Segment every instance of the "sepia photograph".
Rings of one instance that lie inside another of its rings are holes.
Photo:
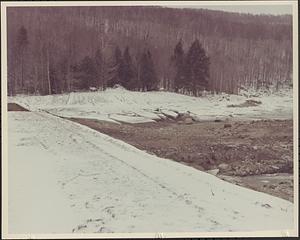
[[[298,31],[298,3],[294,1],[175,1],[115,2],[109,1],[1,2],[1,52],[2,171],[2,238],[85,238],[142,237],[165,238],[171,237],[282,236],[298,236]]]

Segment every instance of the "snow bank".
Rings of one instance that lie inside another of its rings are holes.
[[[169,92],[134,92],[119,88],[115,89],[107,89],[106,91],[90,92],[81,92],[57,95],[41,96],[22,96],[10,97],[9,101],[15,102],[32,110],[45,110],[56,115],[68,117],[80,117],[93,118],[101,120],[106,119],[110,119],[110,115],[115,114],[128,115],[128,121],[133,123],[138,122],[147,122],[161,118],[161,113],[166,113],[176,117],[175,111],[180,113],[190,111],[198,120],[213,120],[217,115],[220,118],[226,118],[231,117],[248,119],[251,118],[266,119],[270,118],[287,119],[292,119],[292,89],[287,89],[279,94],[273,94],[257,95],[251,97],[244,93],[241,95],[230,95],[226,94],[214,95],[210,95],[198,98]],[[259,100],[263,103],[257,106],[239,108],[231,108],[227,105],[237,105],[246,101],[247,99]]]

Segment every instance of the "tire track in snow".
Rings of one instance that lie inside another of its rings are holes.
[[[200,206],[196,204],[194,204],[192,200],[188,198],[186,193],[180,194],[176,192],[162,183],[146,174],[142,171],[135,167],[131,165],[125,161],[121,159],[116,157],[99,146],[86,139],[85,138],[83,134],[80,134],[74,130],[70,130],[72,129],[66,127],[61,124],[62,127],[66,130],[72,132],[73,135],[75,135],[80,138],[86,143],[90,145],[95,149],[96,149],[110,158],[123,164],[137,172],[144,177],[156,184],[162,189],[167,191],[173,195],[177,197],[177,199],[185,203],[186,205],[194,207],[198,212],[199,214],[203,213],[204,209]],[[82,125],[71,121],[48,112],[45,112],[50,115],[51,115],[57,119],[55,120],[63,120],[69,122],[77,127]],[[75,179],[80,176],[87,176],[85,175],[78,174],[78,175],[72,178],[71,181]],[[90,174],[91,176],[99,174],[95,173],[94,174]],[[128,150],[123,146],[122,145],[123,149]],[[42,115],[43,117],[47,118],[46,116]]]
[[[78,144],[84,143],[87,145],[82,144],[81,149],[78,149],[79,153],[83,148],[89,149],[88,146],[91,146],[90,150],[93,152],[92,149],[96,149],[95,154],[98,152],[107,157],[107,158],[104,157],[105,160],[100,162],[106,165],[106,171],[105,177],[113,176],[113,174],[108,172],[107,171],[113,170],[112,167],[117,167],[123,165],[135,172],[139,172],[137,175],[141,176],[148,181],[150,181],[161,189],[165,192],[172,194],[177,194],[175,198],[181,201],[185,206],[189,206],[184,210],[189,210],[187,209],[194,207],[202,207],[197,204],[192,203],[194,199],[200,202],[207,203],[205,209],[208,214],[206,217],[204,213],[204,218],[203,218],[205,226],[211,230],[224,228],[229,229],[227,221],[221,223],[221,227],[217,220],[219,215],[212,212],[212,207],[222,210],[219,216],[226,216],[226,220],[228,220],[231,211],[237,207],[235,205],[229,204],[228,212],[224,215],[225,209],[224,205],[224,212],[220,206],[216,206],[214,201],[208,202],[212,198],[203,197],[202,199],[201,195],[198,195],[196,191],[192,191],[193,195],[189,196],[189,195],[180,194],[180,191],[190,191],[190,187],[178,187],[176,192],[167,185],[162,182],[168,183],[172,181],[173,177],[163,178],[159,179],[161,172],[156,174],[159,178],[151,177],[150,173],[145,167],[146,172],[142,171],[143,167],[140,162],[137,161],[138,157],[143,158],[145,155],[146,161],[140,161],[142,162],[152,166],[152,157],[149,155],[141,151],[137,151],[135,147],[131,147],[127,144],[122,144],[122,142],[114,139],[89,128],[62,118],[50,115],[47,113],[40,112],[36,112],[37,116],[39,116],[45,119],[45,124],[40,126],[40,130],[47,126],[51,129],[55,129],[53,137],[49,130],[45,130],[45,136],[43,131],[41,134],[42,138],[39,138],[40,141],[50,147],[47,151],[54,152],[59,143],[61,137],[65,140],[67,140],[65,144],[60,150],[64,151],[64,148],[71,144],[70,149],[74,149],[75,144],[77,144],[72,141],[77,141]],[[189,173],[196,178],[191,178],[191,183],[196,183],[201,175],[202,186],[204,186],[203,190],[209,189],[208,181],[211,184],[215,181],[209,177],[207,178],[202,174],[198,174],[194,171],[188,169],[183,167],[180,172],[180,168],[178,163],[178,170],[175,164],[167,164],[163,161],[157,161],[161,159],[156,159],[153,156],[153,162],[156,167],[166,167],[170,166],[172,171],[169,172],[174,174],[174,170],[179,172],[181,175]],[[249,200],[247,203],[247,197],[243,198],[241,192],[233,191],[233,195],[236,193],[240,200],[244,200],[242,206],[247,206],[251,207]],[[132,155],[133,158],[133,162],[131,158],[130,154],[128,159],[122,158],[126,152],[131,153],[137,153]],[[110,150],[114,151],[120,148],[127,152],[120,151],[114,155]],[[257,211],[258,208],[253,208],[254,211],[262,216],[264,212]],[[236,222],[232,225],[234,229],[237,229],[237,226],[242,226]],[[131,181],[130,179],[129,184],[137,183],[136,179],[139,178],[137,177]],[[122,170],[127,171],[124,169],[117,168],[122,175],[123,179],[126,174],[122,174]],[[234,216],[240,221],[242,221],[242,216],[237,217],[239,214]],[[218,193],[215,192],[216,196],[223,199],[222,195],[217,196],[220,193],[220,189]],[[85,155],[96,160],[95,155]],[[29,120],[32,120],[38,123],[42,120],[39,119],[35,120],[34,118]],[[82,166],[87,166],[89,169],[89,162],[87,162]],[[271,201],[277,202],[273,199],[269,199],[268,201],[273,205]],[[47,140],[51,136],[52,138],[52,142]],[[246,221],[254,223],[252,220],[246,219]],[[255,196],[259,197],[259,194],[255,195],[248,195],[251,196]],[[229,196],[227,197],[230,199],[236,199]],[[160,197],[155,200],[158,200],[164,199]],[[153,185],[146,190],[152,190],[151,188]],[[113,164],[113,162],[118,162],[119,164]],[[243,213],[247,213],[247,211],[242,210]],[[129,212],[134,214],[134,210]],[[131,178],[130,173],[127,177]],[[230,193],[227,189],[226,194]],[[226,205],[226,201],[222,201],[219,203],[224,202]],[[109,148],[111,143],[112,145],[111,149]],[[233,186],[230,190],[234,190]],[[166,196],[160,192],[159,194]],[[136,200],[141,202],[144,200]],[[88,191],[92,188],[87,188]],[[266,210],[271,212],[271,209]],[[96,140],[98,136],[99,141]],[[75,168],[70,170],[77,170]],[[99,145],[95,144],[96,141]],[[106,147],[108,150],[105,152]],[[76,152],[72,153],[76,155]],[[135,165],[135,161],[138,164]],[[221,186],[223,188],[225,184]],[[133,190],[131,187],[129,190]],[[135,191],[134,194],[138,194]],[[267,199],[266,197],[261,199]],[[185,200],[191,200],[186,202]],[[120,209],[118,209],[118,210],[120,214]],[[25,129],[27,126],[25,124]],[[206,188],[205,184],[208,186]],[[126,187],[128,185],[123,185]],[[180,220],[180,218],[176,219],[178,218],[175,219]],[[72,154],[69,156],[72,157]],[[133,166],[130,163],[134,164]],[[192,200],[191,197],[194,197]],[[108,218],[105,219],[108,221]],[[27,124],[29,125],[29,121]],[[55,144],[52,146],[51,144]],[[84,154],[81,156],[85,156]],[[208,182],[206,183],[206,179]],[[252,197],[249,199],[253,199]],[[252,215],[249,216],[252,217]],[[201,216],[198,217],[201,218]],[[254,225],[257,226],[257,224]]]
[[[111,159],[115,160],[139,173],[142,176],[154,183],[162,189],[170,193],[187,206],[196,209],[200,217],[206,211],[201,205],[195,204],[186,192],[178,193],[156,179],[149,176],[139,169],[135,167],[123,160],[117,157],[106,151],[101,147],[86,139],[83,134],[80,134],[73,129],[65,126],[61,125],[64,129],[72,133],[72,135],[76,136],[82,139],[82,141],[90,145],[95,149],[96,149],[103,154],[107,156]],[[68,122],[77,129],[80,130],[88,130],[93,133],[94,137],[99,132],[88,127],[61,117],[57,116],[53,116],[53,120],[60,121]],[[109,136],[104,140],[110,143],[121,148],[126,151],[130,152],[134,152],[136,150],[127,148],[118,142],[121,140],[114,141],[116,140]],[[224,207],[224,211],[231,215],[233,219],[236,219],[239,214],[241,218],[245,217],[238,212],[225,209]],[[220,225],[220,223],[214,219],[208,218],[211,223],[216,226]],[[215,194],[210,187],[211,194],[214,198]],[[47,113],[47,118],[52,113]],[[102,162],[107,166],[106,161]],[[102,134],[105,136],[107,134]]]

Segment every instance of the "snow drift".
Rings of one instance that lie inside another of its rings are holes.
[[[149,122],[154,121],[163,117],[165,113],[176,115],[179,113],[184,113],[188,111],[199,121],[230,118],[247,119],[292,119],[292,90],[288,89],[275,94],[249,95],[242,91],[242,95],[230,95],[226,94],[214,95],[209,95],[205,97],[192,97],[174,93],[166,92],[133,92],[120,88],[115,89],[107,89],[106,91],[90,92],[81,92],[57,95],[41,96],[22,96],[10,97],[9,101],[17,103],[32,110],[44,110],[58,116],[69,117],[89,118],[114,122]],[[227,107],[234,105],[240,105],[250,99],[261,102],[259,105],[246,107]]]

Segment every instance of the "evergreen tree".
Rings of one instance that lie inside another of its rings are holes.
[[[125,51],[124,51],[122,68],[121,71],[122,76],[121,77],[122,80],[121,83],[126,89],[133,90],[138,88],[137,77],[135,68],[132,62],[132,61],[128,47],[126,47]]]
[[[157,90],[158,86],[158,79],[155,70],[154,65],[151,54],[149,50],[147,50],[142,54],[141,61],[140,77],[143,91],[150,91]]]
[[[80,64],[73,66],[74,77],[77,81],[76,80],[75,86],[77,89],[81,89],[88,90],[90,86],[91,87],[95,87],[97,84],[97,72],[96,67],[93,60],[89,57],[87,56],[82,60]]]
[[[98,49],[95,54],[95,64],[97,75],[97,82],[98,86],[101,86],[104,90],[106,86],[105,81],[105,62],[103,56],[103,55],[100,49]]]
[[[49,67],[49,74],[51,90],[51,93],[57,94],[59,93],[63,93],[65,88],[64,83],[65,85],[66,77],[66,62],[64,59],[60,59],[56,64],[51,64]]]
[[[50,65],[49,70],[49,77],[51,82],[50,86],[51,84],[51,93],[58,93],[59,91],[59,86],[60,88],[59,81],[58,72],[57,68],[52,65]]]
[[[197,95],[198,91],[206,90],[208,88],[209,68],[209,63],[210,65],[209,59],[206,55],[205,51],[197,39],[192,43],[192,44],[188,52],[186,60],[185,74],[188,82],[186,84],[186,88],[190,91],[192,91],[194,95]]]
[[[117,84],[121,84],[122,73],[123,63],[122,54],[120,48],[117,46],[114,53],[114,57],[112,65],[109,70],[108,73],[109,74],[108,79],[107,85],[110,87],[112,87]]]
[[[175,47],[174,51],[174,55],[173,55],[171,60],[175,67],[176,71],[176,73],[174,79],[174,88],[175,92],[178,92],[178,90],[184,87],[185,83],[185,70],[184,53],[182,45],[182,40],[180,40]]]
[[[24,86],[25,74],[25,59],[26,51],[28,44],[28,40],[27,31],[25,27],[23,26],[22,25],[18,32],[17,37],[17,48],[20,62],[21,72],[20,80],[21,82],[21,88],[23,91]]]

